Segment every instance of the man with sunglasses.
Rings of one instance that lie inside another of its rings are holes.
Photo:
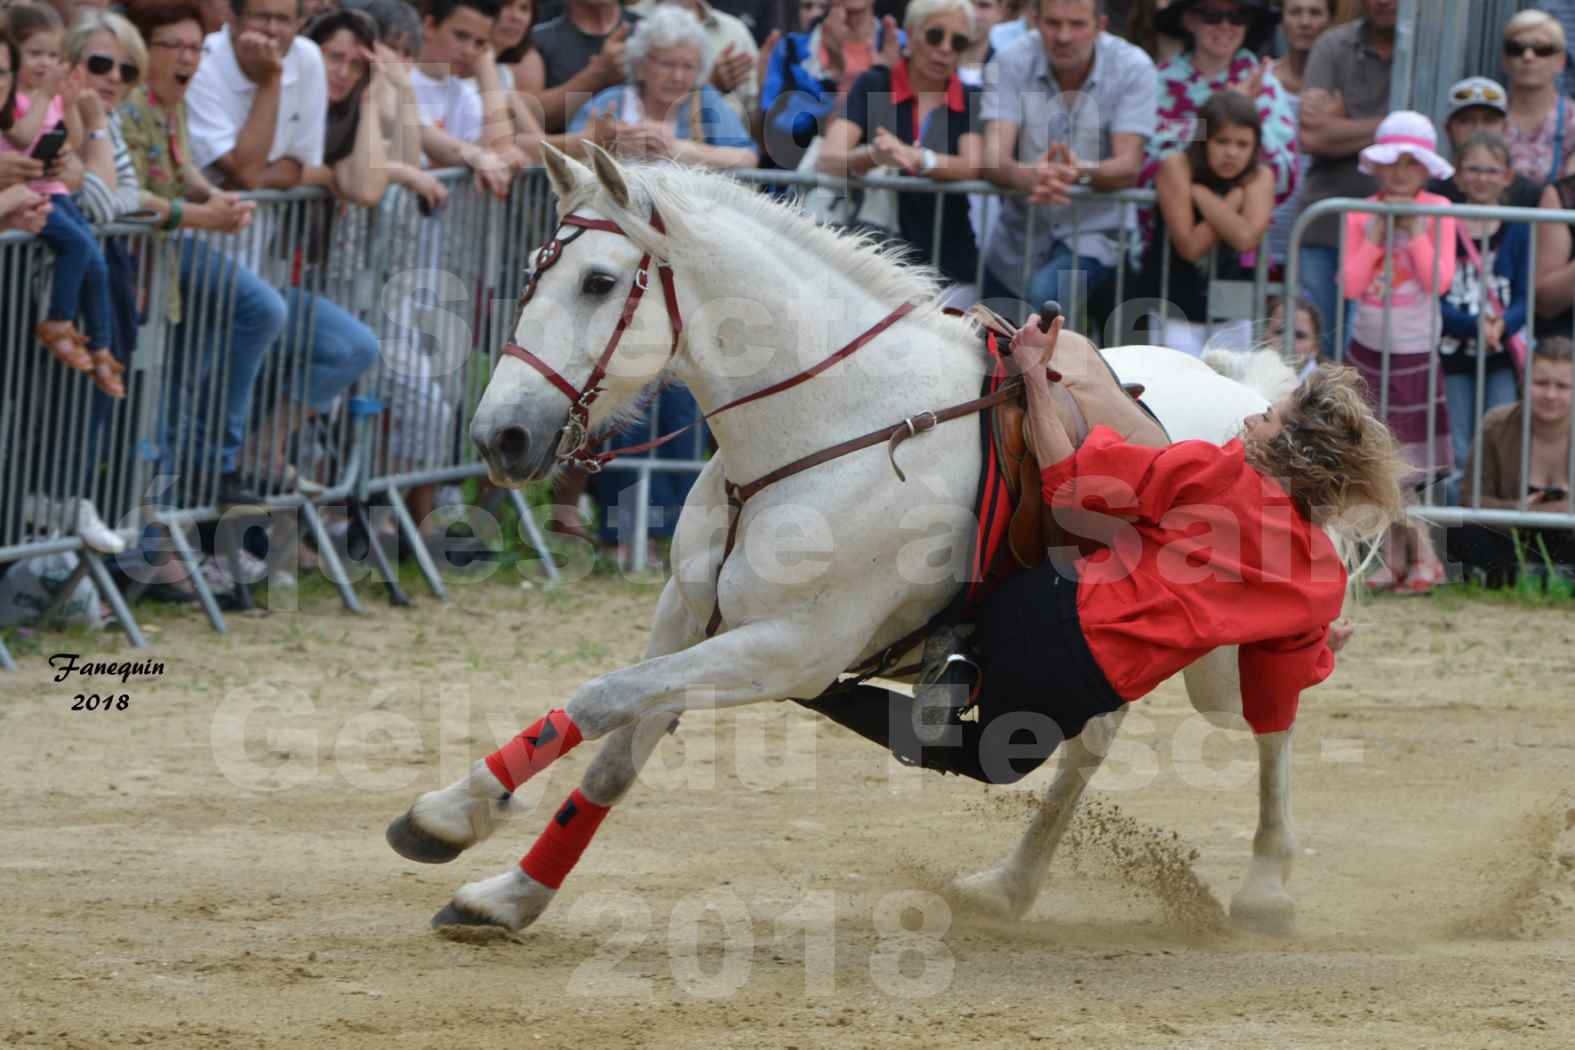
[[[1470,77],[1455,83],[1448,95],[1448,113],[1444,127],[1456,161],[1463,145],[1475,135],[1488,134],[1503,137],[1507,118],[1507,94],[1501,85],[1487,77]],[[1542,183],[1515,174],[1506,191],[1504,203],[1510,206],[1533,208],[1539,205],[1543,189]],[[1457,203],[1464,201],[1464,195],[1455,179],[1434,179],[1427,188]]]
[[[1361,173],[1357,164],[1360,151],[1373,143],[1378,125],[1390,111],[1390,86],[1399,0],[1362,0],[1363,18],[1327,30],[1314,45],[1308,59],[1299,113],[1299,147],[1312,158],[1298,199],[1302,210],[1329,197],[1369,197],[1377,187],[1372,177]],[[1308,225],[1299,248],[1299,292],[1314,300],[1326,321],[1323,337],[1323,355],[1335,358],[1336,310],[1342,308],[1338,293],[1340,215],[1328,215]],[[1349,322],[1342,329],[1349,336]]]

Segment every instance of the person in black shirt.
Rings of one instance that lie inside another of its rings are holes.
[[[540,106],[546,132],[561,132],[580,107],[599,91],[623,83],[625,76],[623,53],[625,42],[638,16],[621,8],[617,0],[569,0],[562,15],[538,24],[531,32],[532,49],[523,59],[517,71],[517,90],[534,97]]]
[[[944,182],[977,179],[982,156],[979,114],[979,88],[964,86],[956,74],[959,61],[972,42],[975,20],[968,0],[914,0],[907,9],[906,44],[894,66],[875,65],[851,84],[844,110],[828,127],[821,146],[820,170],[831,174],[863,175],[880,166]],[[933,262],[955,286],[974,284],[978,258],[965,195],[906,192],[897,194],[897,235],[915,247],[918,257]],[[937,201],[943,212],[937,255],[933,255]]]

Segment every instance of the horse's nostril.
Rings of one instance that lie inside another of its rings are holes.
[[[506,427],[499,431],[496,437],[496,448],[498,452],[505,460],[514,461],[521,459],[525,456],[529,445],[529,437],[524,428],[518,425]]]

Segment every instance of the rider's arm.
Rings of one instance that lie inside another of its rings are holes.
[[[1255,733],[1262,734],[1289,729],[1295,719],[1301,692],[1327,678],[1333,672],[1334,656],[1328,644],[1329,626],[1322,625],[1291,636],[1240,645],[1238,657],[1242,694],[1243,714]]]

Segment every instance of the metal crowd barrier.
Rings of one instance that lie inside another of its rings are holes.
[[[1299,288],[1301,243],[1310,223],[1333,214],[1340,217],[1343,232],[1345,213],[1372,214],[1385,221],[1384,283],[1391,287],[1394,279],[1393,249],[1396,231],[1394,219],[1410,216],[1494,220],[1530,224],[1530,245],[1527,255],[1527,354],[1519,380],[1522,406],[1530,403],[1531,375],[1537,357],[1536,320],[1536,262],[1538,230],[1544,224],[1575,226],[1575,211],[1458,204],[1424,206],[1383,203],[1355,198],[1334,198],[1313,203],[1300,214],[1292,230],[1285,285],[1292,289]],[[1469,506],[1446,506],[1439,503],[1441,485],[1429,484],[1422,489],[1420,504],[1408,508],[1410,516],[1446,527],[1470,524],[1532,528],[1575,529],[1575,513],[1556,513],[1530,510],[1525,480],[1530,477],[1530,412],[1521,412],[1520,498],[1516,509],[1483,507],[1482,497],[1483,432],[1478,424],[1472,436],[1472,479],[1464,490],[1473,493]],[[1438,464],[1436,405],[1442,376],[1434,337],[1434,366],[1428,370],[1426,459]],[[1381,353],[1379,411],[1388,413],[1390,370],[1392,366],[1393,301],[1388,300],[1383,309],[1384,338]],[[1334,328],[1336,360],[1344,360],[1349,341],[1343,293],[1334,317],[1324,322]],[[1472,418],[1479,422],[1484,414],[1487,356],[1477,354]],[[1571,418],[1572,451],[1566,464],[1567,490],[1575,493],[1575,416]],[[1346,262],[1343,234],[1337,250],[1337,282]],[[1294,324],[1285,325],[1285,356],[1290,357],[1294,338]],[[1488,237],[1477,238],[1478,258],[1489,259]],[[1486,310],[1478,310],[1478,337],[1480,341]],[[1436,253],[1431,283],[1437,287],[1439,262]],[[1457,265],[1466,257],[1463,249],[1457,252]]]
[[[426,216],[413,195],[394,187],[373,210],[345,207],[318,190],[258,193],[256,219],[241,235],[184,232],[178,237],[131,226],[105,228],[106,242],[123,241],[138,268],[136,301],[142,316],[125,402],[111,403],[50,358],[30,336],[50,262],[44,248],[21,235],[0,236],[0,279],[5,283],[4,360],[0,362],[0,438],[10,451],[0,459],[0,563],[59,550],[83,551],[71,513],[75,496],[88,495],[131,547],[168,551],[179,561],[213,627],[223,631],[225,619],[184,529],[216,522],[243,606],[250,598],[234,555],[247,528],[292,525],[270,550],[270,570],[294,547],[297,516],[315,538],[323,570],[352,612],[360,608],[349,569],[380,572],[395,603],[405,600],[373,530],[368,505],[381,496],[433,594],[445,596],[444,582],[404,501],[412,491],[485,475],[466,428],[514,317],[530,254],[554,230],[555,206],[542,170],[523,172],[505,201],[480,193],[464,171],[438,173],[451,192],[445,208]],[[194,266],[214,258],[241,263],[267,285],[293,297],[311,295],[267,354],[253,396],[239,470],[264,492],[270,516],[223,510],[217,497],[225,393],[236,342],[239,277],[233,265]],[[377,360],[333,405],[312,410],[302,402],[312,377],[304,347],[322,302],[337,303],[371,329],[380,344]],[[632,559],[636,571],[646,567],[649,491],[656,474],[699,472],[707,455],[703,430],[674,450],[618,462],[635,476]],[[1208,318],[1195,320],[1242,326],[1265,317],[1267,250],[1261,250],[1252,281],[1211,281]],[[868,176],[863,185],[935,195],[930,261],[940,260],[943,200],[954,193],[999,198],[1002,189],[986,182],[936,183],[905,177]],[[334,507],[368,534],[369,566],[346,566],[322,511]],[[135,646],[142,643],[134,618],[97,557],[82,557],[79,573],[90,573]],[[1126,302],[1127,265],[1115,267],[1115,311],[1109,332],[1128,343],[1129,322],[1156,305]],[[1101,195],[1075,190],[1071,235],[1078,236],[1082,206],[1116,199],[1132,210],[1155,204],[1151,190]],[[550,551],[520,492],[508,494],[549,578],[559,575]],[[825,175],[764,171],[735,173],[753,183],[845,186],[848,181]],[[1137,226],[1130,220],[1111,233],[1122,261],[1136,260]],[[1043,208],[1029,209],[1028,244],[1047,220]],[[975,278],[981,288],[990,232],[984,230]],[[1073,319],[1087,329],[1086,303],[1072,299]],[[654,409],[644,422],[653,437],[666,429]]]

